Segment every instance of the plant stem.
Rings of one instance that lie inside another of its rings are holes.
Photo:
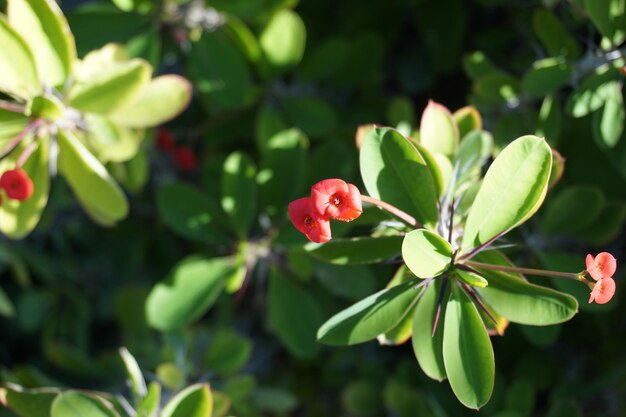
[[[514,272],[524,274],[539,276],[554,277],[570,279],[578,281],[583,281],[583,275],[578,273],[572,273],[526,268],[513,267],[509,266],[497,265],[490,264],[472,261],[465,262],[465,264],[474,268],[506,272]]]
[[[423,227],[416,219],[405,212],[392,205],[380,200],[365,195],[361,195],[361,200],[377,206],[387,211],[392,214],[401,219],[408,224],[415,227]]]
[[[25,110],[24,106],[17,104],[0,100],[0,109],[3,109],[12,112],[18,113],[22,113],[22,115],[25,111]]]
[[[22,140],[25,137],[30,133],[35,130],[43,123],[43,119],[36,119],[28,125],[0,150],[0,159],[6,155],[14,149]]]

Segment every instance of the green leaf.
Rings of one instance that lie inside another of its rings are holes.
[[[438,219],[438,212],[437,205],[438,195],[431,172],[424,158],[412,143],[395,130],[376,128],[369,132],[362,141],[360,153],[360,165],[361,175],[366,188],[371,197],[387,202],[415,216],[419,222],[428,227],[434,226]]]
[[[455,161],[457,168],[457,183],[459,185],[468,180],[477,180],[480,176],[482,167],[492,155],[494,144],[493,136],[488,132],[481,130],[473,130],[463,137]]]
[[[148,394],[146,383],[140,368],[134,356],[125,348],[123,347],[119,349],[119,353],[124,363],[128,379],[130,382],[130,387],[136,404],[140,403],[142,398]]]
[[[610,83],[605,93],[605,100],[604,105],[601,110],[594,112],[592,120],[592,132],[596,140],[603,147],[614,148],[621,138],[624,131],[624,126],[626,115],[622,93],[622,88],[620,83]]]
[[[523,77],[521,86],[523,91],[534,96],[543,96],[559,88],[567,83],[571,79],[573,72],[573,67],[562,58],[546,58],[534,62],[532,66]]]
[[[268,62],[271,66],[281,70],[295,65],[300,62],[304,53],[306,38],[306,28],[301,18],[293,11],[287,9],[283,9],[274,14],[263,30],[259,37],[260,46]]]
[[[107,118],[94,114],[85,114],[85,120],[87,124],[87,129],[85,133],[86,141],[98,159],[105,163],[108,162],[124,162],[133,158],[137,154],[143,136],[143,132],[129,129],[118,125]]]
[[[568,187],[562,191],[550,200],[541,219],[541,229],[543,233],[555,235],[562,234],[567,234],[571,235],[586,229],[598,219],[600,214],[605,206],[605,198],[601,190],[593,186],[579,185]],[[584,206],[579,203],[584,201]]]
[[[378,285],[377,278],[372,269],[364,265],[335,265],[321,262],[315,265],[314,276],[327,291],[336,296],[355,302],[369,295],[376,290]],[[292,267],[300,269],[301,271],[303,262],[301,260]],[[312,276],[314,271],[311,271]]]
[[[584,0],[585,8],[589,16],[602,35],[608,38],[614,47],[618,46],[623,43],[626,37],[626,27],[624,24],[624,15],[626,12],[626,1],[622,0],[603,0],[599,1],[593,0]]]
[[[242,107],[250,104],[253,98],[252,83],[252,74],[242,53],[225,34],[218,31],[213,33],[204,32],[199,40],[193,43],[189,56],[189,70],[195,85],[199,91],[206,99],[209,105],[224,109],[233,109]]]
[[[286,414],[288,415],[293,412],[298,405],[298,401],[294,394],[282,389],[277,388],[259,387],[252,393],[251,400],[260,410],[274,414]]]
[[[26,171],[33,182],[34,188],[32,196],[24,201],[8,199],[3,199],[3,203],[0,207],[0,231],[12,239],[21,239],[30,233],[38,224],[48,201],[50,184],[49,163],[49,151],[48,138],[41,137],[33,152],[22,168]],[[20,146],[0,162],[0,172],[15,168],[15,163],[24,147]]]
[[[601,108],[609,97],[613,95],[616,88],[619,88],[619,72],[615,68],[605,65],[596,69],[593,74],[584,79],[582,83],[572,92],[566,104],[566,112],[570,115],[576,118],[583,117]]]
[[[43,118],[47,120],[56,120],[62,117],[65,111],[65,108],[62,101],[58,98],[52,95],[44,95],[35,97],[27,103],[25,114],[35,119],[38,118]]]
[[[493,391],[495,376],[495,366],[493,349],[485,327],[475,306],[456,284],[454,286],[452,295],[446,309],[443,342],[443,354],[446,371],[453,391],[461,403],[467,407],[477,410],[488,402]]]
[[[32,51],[40,78],[40,82],[53,87],[62,87],[72,72],[72,68],[76,57],[76,47],[73,36],[66,19],[57,3],[52,0],[9,0],[7,13],[9,22],[20,34],[29,45]]]
[[[23,114],[2,109],[0,109],[0,148],[4,147],[7,143],[17,135],[24,129],[26,128],[29,123],[29,118]]]
[[[419,391],[392,379],[387,382],[384,391],[384,401],[386,406],[393,416],[400,417],[434,417],[438,415],[433,412],[429,402],[429,398]]]
[[[477,268],[488,281],[490,285],[479,290],[491,307],[497,312],[512,322],[523,324],[543,326],[565,322],[574,316],[578,309],[578,302],[571,296],[552,289],[532,284],[523,280],[501,272],[484,270]]]
[[[23,417],[50,417],[50,411],[52,403],[59,393],[59,389],[53,389],[45,388],[25,390],[18,390],[11,388],[5,388],[3,404],[7,405],[14,412]]]
[[[157,194],[157,206],[159,215],[163,222],[178,234],[186,238],[209,243],[217,243],[229,239],[220,228],[223,220],[216,203],[209,197],[194,187],[182,182],[173,182],[160,188]],[[181,206],[180,201],[186,202]]]
[[[204,365],[206,369],[223,374],[229,375],[237,372],[249,361],[252,351],[252,344],[250,340],[244,337],[240,336],[232,330],[220,330],[212,340],[204,356]]]
[[[4,17],[0,15],[0,46],[0,75],[0,91],[15,95],[21,98],[26,99],[35,95],[42,90],[38,76],[34,58],[30,49],[21,36],[9,24]]]
[[[97,76],[89,79],[82,79],[71,88],[68,97],[69,105],[81,111],[107,115],[115,113],[136,100],[141,96],[143,90],[150,81],[152,70],[151,66],[142,59],[135,59],[105,68]],[[89,61],[87,56],[84,61]]]
[[[580,54],[580,49],[577,42],[573,38],[566,30],[562,23],[554,14],[547,10],[540,8],[533,13],[533,28],[538,38],[549,55],[554,56],[564,56],[571,60],[577,58]]]
[[[273,268],[270,273],[269,292],[269,322],[270,326],[291,353],[298,357],[303,358],[311,357],[319,350],[319,346],[316,342],[316,330],[322,322],[322,315],[319,305],[313,296],[304,290],[289,277],[277,269]]]
[[[161,283],[156,284],[151,291],[146,302],[146,312],[148,323],[153,327],[162,331],[169,331],[181,328],[193,322],[202,316],[213,304],[221,293],[228,277],[236,271],[236,267],[230,257],[207,259],[191,256],[178,263]]]
[[[330,104],[320,99],[311,97],[287,97],[281,102],[281,107],[286,117],[292,125],[299,128],[311,137],[318,137],[326,135],[334,131],[336,128],[338,120],[336,112]]]
[[[504,73],[494,73],[483,76],[474,82],[473,89],[474,93],[479,97],[485,100],[490,104],[495,105],[505,104],[509,101],[518,99],[520,88],[520,82],[516,78]]]
[[[466,106],[454,112],[452,116],[454,121],[458,127],[459,131],[459,137],[462,139],[470,132],[474,130],[482,130],[483,126],[482,118],[478,110],[473,106]]]
[[[382,236],[380,237],[361,237],[345,239],[333,239],[325,244],[307,243],[304,249],[314,257],[323,261],[339,265],[354,265],[378,263],[395,256],[400,253],[403,236]]]
[[[535,404],[535,388],[530,381],[523,379],[517,379],[508,389],[506,394],[505,403],[508,410],[519,412],[520,416],[529,416],[533,415],[533,411]]]
[[[159,409],[161,397],[161,387],[158,383],[153,381],[148,385],[147,389],[147,393],[137,408],[137,417],[157,417]]]
[[[417,280],[410,280],[391,288],[385,289],[366,298],[333,316],[318,329],[317,337],[320,342],[329,345],[353,345],[371,340],[395,327],[412,308],[418,297],[419,291],[415,287]]]
[[[267,151],[271,138],[283,131],[289,130],[289,126],[279,110],[270,105],[264,104],[257,112],[255,124],[255,139],[257,147],[262,154]]]
[[[412,340],[413,350],[420,367],[428,377],[440,381],[446,378],[446,374],[443,357],[443,331],[440,323],[438,330],[432,336],[432,327],[434,322],[439,294],[441,290],[442,279],[437,279],[427,287],[423,295],[418,302],[415,311],[413,321],[413,335]],[[444,298],[442,308],[441,315],[445,318],[446,298]]]
[[[519,138],[506,147],[499,155],[489,168],[468,215],[462,243],[463,250],[467,252],[473,248],[480,246],[516,227],[533,215],[542,203],[546,193],[552,164],[552,152],[544,139],[529,135]]]
[[[13,304],[10,299],[2,288],[0,286],[0,316],[9,318],[15,316],[15,308]]]
[[[583,230],[576,233],[576,236],[584,240],[593,245],[606,245],[615,239],[620,233],[624,225],[626,218],[626,205],[620,202],[608,202],[603,209],[595,219],[593,223]]]
[[[434,153],[441,153],[445,155],[449,158],[453,157],[456,153],[460,138],[459,135],[459,130],[449,110],[442,105],[430,100],[422,115],[419,132],[420,142],[425,148]]]
[[[192,86],[186,79],[177,75],[162,75],[151,80],[141,91],[134,101],[131,102],[111,115],[111,120],[124,127],[139,128],[147,128],[156,126],[164,123],[178,116],[188,105],[191,99],[192,93]]]
[[[56,397],[52,404],[49,417],[119,417],[119,415],[110,403],[106,402],[101,398],[76,391],[66,391]]]
[[[451,266],[453,250],[450,243],[435,233],[422,229],[417,229],[405,235],[402,245],[402,256],[404,261],[413,274],[421,278],[427,278],[439,276]]]
[[[133,193],[138,193],[144,188],[149,178],[149,160],[148,153],[145,149],[141,149],[128,161],[107,164],[107,167],[115,179],[126,189]]]
[[[396,96],[388,103],[386,113],[387,120],[391,126],[397,126],[401,124],[408,124],[411,128],[415,126],[415,115],[416,111],[411,98],[404,96]]]
[[[58,136],[59,150],[59,170],[66,180],[88,215],[96,222],[109,227],[128,215],[128,203],[123,192],[104,167],[84,146],[71,132],[60,131]]]
[[[383,411],[383,407],[380,388],[372,382],[367,380],[356,380],[349,383],[345,388],[341,394],[341,402],[343,407],[350,415],[368,417],[380,416]]]
[[[230,216],[232,225],[239,237],[244,238],[247,236],[255,217],[257,213],[257,185],[255,180],[256,168],[252,160],[246,155],[241,152],[234,152],[228,157],[224,163],[222,171],[222,192],[221,205],[224,211]]]
[[[490,74],[503,74],[503,71],[496,67],[494,63],[481,51],[476,51],[466,55],[463,59],[463,67],[465,72],[471,80],[476,80]]]
[[[540,137],[545,137],[547,141],[551,146],[555,146],[557,143],[561,133],[562,117],[561,105],[555,97],[551,95],[547,95],[543,101],[539,111],[536,129],[536,135]]]
[[[196,384],[188,387],[180,392],[165,405],[161,413],[161,417],[206,417],[211,416],[213,408],[213,401],[210,389],[208,384]]]
[[[478,274],[460,269],[455,269],[456,276],[459,280],[468,285],[476,287],[483,288],[488,285],[488,281]]]
[[[213,398],[213,414],[209,417],[226,417],[231,407],[232,401],[228,396],[221,392],[213,390],[212,392]]]

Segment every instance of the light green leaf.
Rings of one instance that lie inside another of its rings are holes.
[[[476,287],[483,288],[488,285],[488,281],[481,276],[473,272],[467,271],[460,269],[455,269],[455,273],[459,280],[468,285]]]
[[[614,148],[621,138],[624,131],[624,127],[626,115],[622,93],[622,87],[620,83],[610,83],[606,91],[605,100],[604,105],[601,110],[594,112],[592,122],[592,131],[596,140],[602,147]]]
[[[626,1],[622,0],[584,0],[585,8],[589,16],[602,35],[609,39],[611,43],[615,47],[623,43],[626,37],[626,26],[624,20],[624,14],[626,14]]]
[[[215,201],[191,185],[181,182],[173,182],[160,188],[157,194],[157,206],[159,215],[163,222],[178,234],[186,238],[211,243],[217,243],[227,240],[228,236],[221,229],[224,220]],[[179,203],[185,200],[185,204]]]
[[[3,403],[7,405],[10,409],[22,417],[50,417],[50,412],[51,406],[54,400],[59,394],[59,389],[54,389],[46,388],[23,390],[19,390],[8,387],[4,393],[4,399]]]
[[[362,141],[360,153],[360,165],[361,175],[366,188],[371,197],[382,200],[399,208],[415,216],[420,223],[427,227],[432,227],[437,222],[438,216],[437,202],[438,196],[433,177],[424,158],[413,144],[396,131],[385,128],[377,128],[370,131]]]
[[[484,270],[477,268],[488,281],[490,285],[479,290],[491,307],[497,312],[512,322],[531,325],[550,325],[565,322],[574,316],[578,309],[578,302],[572,296],[544,287],[535,285],[501,272]]]
[[[150,163],[147,150],[143,149],[140,149],[130,160],[122,162],[108,164],[107,167],[115,179],[126,189],[133,193],[139,193],[147,183],[149,176]]]
[[[465,252],[484,244],[514,228],[525,221],[534,214],[541,204],[546,194],[552,163],[552,152],[544,139],[529,135],[521,137],[514,141],[503,150],[492,164],[485,176],[468,216],[464,233],[462,247]]]
[[[256,168],[252,160],[246,155],[241,152],[233,152],[226,160],[223,165],[221,187],[222,193],[221,204],[224,211],[230,216],[232,225],[242,239],[246,237],[257,213],[257,185],[255,180]]]
[[[143,88],[141,92],[135,100],[114,113],[110,116],[111,120],[117,123],[121,126],[135,128],[147,128],[156,126],[164,123],[178,116],[188,105],[191,99],[192,91],[192,86],[186,79],[177,75],[163,75],[155,78]]]
[[[353,265],[377,263],[400,254],[403,236],[383,236],[381,237],[361,237],[345,239],[333,239],[325,244],[307,243],[304,249],[314,257],[324,261],[339,265]]]
[[[33,181],[34,189],[32,196],[24,201],[8,199],[3,199],[3,203],[0,207],[0,231],[12,239],[21,239],[30,233],[38,224],[48,201],[50,184],[49,165],[49,149],[48,138],[43,137],[38,139],[38,143],[30,157],[22,167]],[[19,146],[0,162],[0,172],[15,168],[16,160],[23,150],[23,146]]]
[[[104,167],[71,132],[60,131],[58,136],[59,150],[59,170],[66,180],[77,198],[89,216],[96,222],[106,226],[111,226],[128,215],[128,203],[123,192]]]
[[[119,415],[110,403],[99,397],[89,395],[76,391],[66,391],[56,397],[52,404],[49,417],[119,417]]]
[[[495,378],[495,366],[493,349],[485,327],[475,306],[456,284],[446,310],[443,343],[443,354],[446,371],[452,389],[459,401],[467,407],[477,410],[488,402],[493,390]]]
[[[298,357],[305,358],[313,356],[319,350],[319,346],[316,342],[316,330],[322,322],[322,315],[319,305],[314,297],[295,283],[293,279],[287,276],[277,269],[273,268],[270,273],[269,292],[269,322],[270,326],[291,353]]]
[[[98,76],[90,79],[86,79],[76,83],[69,92],[68,99],[70,105],[81,111],[107,115],[115,113],[141,97],[143,90],[150,81],[152,70],[151,66],[145,61],[141,59],[134,59],[104,68]]]
[[[454,121],[457,125],[459,130],[459,137],[462,139],[470,132],[474,130],[482,130],[483,126],[482,118],[478,110],[473,106],[466,106],[454,112],[452,116]]]
[[[180,392],[165,405],[161,413],[161,417],[207,417],[211,416],[213,408],[213,401],[210,388],[208,384],[196,384],[188,387]]]
[[[619,72],[615,68],[605,65],[598,68],[579,85],[571,94],[566,104],[566,112],[570,115],[577,118],[586,116],[602,107],[606,101],[607,97],[611,97],[615,89],[619,87],[619,82],[617,81],[620,77]]]
[[[457,167],[457,175],[458,177],[457,184],[461,184],[467,180],[478,179],[480,175],[482,167],[491,156],[494,146],[493,136],[488,132],[481,130],[473,130],[463,137],[456,157],[455,164]]]
[[[320,327],[317,334],[318,340],[322,343],[330,345],[353,345],[371,340],[395,327],[412,308],[418,298],[419,290],[414,288],[418,280],[410,280],[391,288],[385,289],[366,298],[333,316]]]
[[[570,235],[586,229],[598,219],[600,214],[605,206],[605,198],[601,190],[597,187],[584,185],[571,186],[566,188],[549,201],[540,223],[542,232],[550,235],[566,234]],[[579,203],[584,201],[584,206]]]
[[[500,105],[512,100],[517,100],[518,98],[521,86],[519,80],[512,76],[502,73],[491,73],[476,80],[473,85],[473,90],[476,95],[491,104],[496,105]]]
[[[449,268],[452,261],[453,250],[450,243],[435,233],[422,229],[417,229],[405,235],[402,245],[402,254],[404,262],[415,275],[421,278],[427,278],[439,276]]]
[[[420,367],[428,377],[440,381],[446,378],[446,374],[443,357],[443,334],[442,323],[440,322],[434,336],[432,334],[432,327],[434,322],[439,294],[441,290],[442,279],[437,279],[427,287],[423,295],[418,302],[415,311],[413,321],[413,335],[412,340],[413,350]],[[445,310],[447,303],[447,296],[442,301],[442,309],[440,313],[440,317],[445,317]]]
[[[31,51],[27,44],[14,28],[10,26],[6,19],[0,15],[0,51],[0,87],[0,91],[15,95],[21,98],[26,99],[35,95],[42,90],[38,76],[35,61]]]
[[[306,28],[301,18],[294,12],[288,9],[283,9],[274,14],[261,33],[259,39],[261,48],[269,64],[274,67],[280,69],[288,68],[300,62],[304,53],[306,38]]]
[[[47,120],[56,120],[60,118],[64,115],[65,108],[63,102],[55,96],[51,95],[44,95],[35,97],[27,103],[25,114],[34,119],[39,118],[43,118]]]
[[[431,152],[436,153],[441,153],[450,158],[454,156],[460,140],[459,134],[459,130],[449,110],[442,105],[431,100],[423,112],[420,125],[420,143]]]
[[[536,131],[536,135],[540,137],[545,137],[548,143],[552,146],[556,145],[560,136],[562,121],[562,115],[561,104],[555,96],[547,95],[543,101],[538,116]]]
[[[210,308],[222,291],[229,276],[237,270],[231,257],[207,259],[192,256],[185,259],[175,266],[165,279],[153,287],[146,301],[146,313],[149,324],[156,329],[163,331],[169,331],[181,328],[191,323],[199,318]]]
[[[97,157],[103,162],[124,162],[133,158],[137,153],[143,136],[143,132],[129,129],[118,125],[107,118],[94,114],[88,114],[84,116],[87,124],[87,129],[85,133],[86,141]]]
[[[157,417],[159,409],[161,397],[161,385],[154,381],[148,385],[147,389],[147,393],[137,408],[137,417]]]
[[[0,148],[4,147],[7,143],[17,135],[24,129],[26,128],[29,123],[29,118],[23,114],[0,109]]]
[[[7,14],[9,22],[20,34],[29,45],[32,51],[41,82],[54,87],[62,87],[72,72],[72,68],[76,57],[76,47],[73,36],[67,21],[60,8],[54,0],[8,0]]]
[[[128,379],[130,382],[130,387],[136,404],[140,403],[143,397],[144,397],[148,394],[146,383],[138,363],[133,355],[125,347],[119,348],[119,353],[124,363]]]
[[[532,66],[524,76],[522,80],[522,90],[530,95],[539,96],[543,96],[553,91],[566,84],[571,79],[573,72],[571,65],[561,58],[546,58],[534,62]]]

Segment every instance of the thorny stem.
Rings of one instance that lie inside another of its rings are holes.
[[[415,227],[423,227],[416,219],[405,212],[401,210],[396,207],[385,202],[365,195],[361,195],[361,200],[377,206],[389,212],[397,217],[401,219],[408,224]]]
[[[43,119],[37,119],[28,125],[8,143],[0,150],[0,158],[4,156],[10,152],[20,143],[22,139],[30,133],[35,130],[43,123]]]
[[[16,165],[17,168],[21,168],[27,161],[35,149],[37,142],[32,140],[22,152],[17,160]]]
[[[448,280],[447,276],[444,276],[443,279],[442,286],[439,293],[438,298],[437,306],[432,328],[431,337],[434,337],[439,319],[440,316],[443,299],[447,288]]]
[[[492,321],[496,326],[498,324],[496,320],[480,298],[472,288],[466,284],[462,284],[462,286],[465,291],[479,306]]]
[[[0,100],[0,109],[3,109],[12,112],[18,113],[22,113],[22,115],[25,111],[25,110],[24,106],[17,104]]]
[[[473,261],[469,261],[464,264],[474,268],[506,272],[512,272],[531,275],[540,276],[564,278],[578,281],[582,281],[584,274],[582,273],[572,273],[526,268],[513,267],[511,266],[495,265]]]

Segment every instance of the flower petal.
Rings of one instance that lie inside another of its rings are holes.
[[[612,277],[616,271],[616,260],[610,253],[606,252],[602,252],[595,257],[595,262],[604,277]]]
[[[334,178],[332,179],[326,179],[319,182],[312,186],[311,191],[311,198],[314,206],[319,215],[325,216],[330,214],[328,210],[334,208],[330,200],[333,195],[337,194],[343,197],[347,196],[349,189],[348,185],[344,180]]]
[[[614,295],[616,290],[616,286],[615,281],[611,278],[601,278],[595,285],[592,291],[590,296],[589,303],[594,301],[598,304],[604,304],[609,302]]]

